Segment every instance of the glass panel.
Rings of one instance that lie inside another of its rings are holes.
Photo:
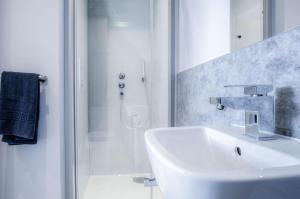
[[[113,199],[117,198],[128,199],[146,199],[150,198],[161,199],[161,194],[158,188],[144,187],[142,180],[146,177],[151,177],[151,168],[146,150],[144,139],[144,134],[147,129],[157,127],[166,127],[169,123],[169,89],[169,0],[76,0],[76,108],[77,194],[79,199],[94,199],[98,198]]]

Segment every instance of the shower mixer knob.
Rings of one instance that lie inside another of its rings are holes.
[[[125,73],[120,73],[119,76],[120,81],[121,80],[125,79],[126,76]]]
[[[124,87],[125,89],[125,83],[119,83],[119,88],[123,89]]]

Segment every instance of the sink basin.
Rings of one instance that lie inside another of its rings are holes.
[[[145,138],[148,152],[155,177],[160,188],[166,199],[300,199],[300,142],[294,139],[278,136],[278,139],[266,141],[257,141],[245,136],[243,132],[244,129],[239,127],[184,127],[178,128],[153,129],[146,132]]]

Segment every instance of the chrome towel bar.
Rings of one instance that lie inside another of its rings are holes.
[[[39,81],[43,82],[47,81],[48,77],[43,75],[39,75]]]
[[[38,77],[40,82],[44,82],[48,80],[48,77],[43,75],[39,75]],[[0,79],[1,81],[1,76]]]

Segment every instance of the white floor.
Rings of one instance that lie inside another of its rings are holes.
[[[91,176],[84,195],[83,199],[163,199],[163,198],[158,187],[151,188],[147,187],[144,187],[144,185],[133,182],[133,177],[137,177],[140,175],[113,175],[111,176]]]

